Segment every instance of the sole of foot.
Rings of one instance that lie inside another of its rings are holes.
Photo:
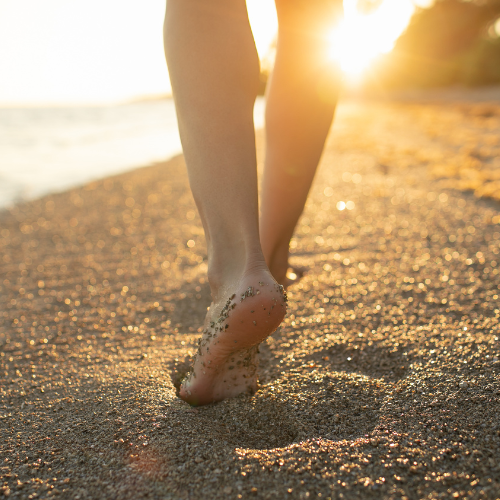
[[[277,284],[270,274],[263,272],[256,276],[245,277],[234,288],[230,295],[216,303],[212,304],[208,312],[198,350],[192,370],[183,382],[179,392],[180,397],[192,405],[197,406],[212,403],[236,396],[243,393],[254,393],[257,387],[258,345],[276,330],[286,314],[286,294],[282,285]]]

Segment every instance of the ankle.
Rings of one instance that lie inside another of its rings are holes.
[[[216,252],[212,252],[209,257],[208,274],[208,279],[211,289],[212,298],[214,302],[218,301],[219,297],[224,296],[231,292],[235,285],[248,276],[264,273],[270,273],[260,249],[232,249],[232,251]]]
[[[282,243],[273,248],[272,250],[265,252],[265,259],[270,271],[275,279],[281,284],[285,278],[288,269],[289,251],[289,242],[287,241],[284,243]]]

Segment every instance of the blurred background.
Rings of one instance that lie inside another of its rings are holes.
[[[181,151],[163,51],[162,29],[165,0],[114,0],[0,0],[0,208],[24,199],[28,199],[167,158]],[[341,24],[331,29],[329,58],[343,69],[345,91],[368,94],[417,89],[493,86],[500,84],[500,0],[344,0],[345,18]],[[262,64],[262,94],[273,63],[277,24],[273,0],[247,0],[252,27]],[[255,108],[256,127],[262,126],[264,102],[261,96]]]

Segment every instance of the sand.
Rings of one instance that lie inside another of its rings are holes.
[[[261,347],[261,373],[258,393],[195,409],[177,398],[174,385],[196,347],[198,331],[209,303],[204,240],[181,157],[18,206],[0,213],[0,492],[10,498],[126,499],[283,498],[406,499],[439,498],[500,499],[499,308],[500,204],[451,187],[432,176],[432,151],[449,147],[450,127],[430,133],[418,116],[441,120],[441,105],[367,100],[342,104],[305,212],[292,243],[292,264],[310,269],[289,291],[289,310],[283,326]]]

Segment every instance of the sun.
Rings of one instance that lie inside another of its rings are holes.
[[[381,2],[380,6],[365,14],[359,9],[357,0],[344,0],[344,18],[331,33],[331,40],[330,57],[339,64],[346,77],[352,80],[359,79],[374,61],[380,56],[391,51],[398,38],[408,25],[415,10],[415,3],[411,0],[385,0]]]
[[[367,69],[382,55],[391,51],[399,37],[407,27],[417,7],[426,8],[433,4],[435,0],[343,0],[344,8],[344,19],[331,31],[329,57],[339,65],[348,81],[354,82],[361,80]],[[259,55],[264,59],[268,58],[273,59],[273,53],[270,49],[271,43],[275,39],[277,28],[277,20],[273,2],[269,0],[253,0],[248,2],[249,14]],[[362,8],[367,5],[371,5],[370,9]]]

